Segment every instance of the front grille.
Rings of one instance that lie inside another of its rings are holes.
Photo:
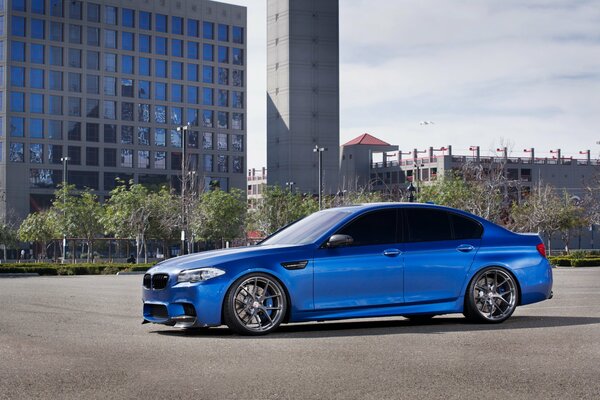
[[[169,277],[168,274],[156,274],[152,276],[152,288],[156,290],[160,290],[166,288]]]
[[[151,287],[151,275],[149,274],[145,274],[143,280],[143,287],[147,289],[150,289]]]

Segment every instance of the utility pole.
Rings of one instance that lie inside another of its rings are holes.
[[[176,130],[181,133],[182,139],[182,160],[181,167],[182,171],[181,182],[181,219],[182,223],[181,236],[181,246],[180,255],[185,255],[186,228],[186,203],[185,199],[186,179],[187,179],[186,172],[186,134],[190,127],[189,121],[187,125],[177,127]]]
[[[323,209],[322,208],[322,155],[324,151],[327,151],[327,148],[320,147],[316,144],[312,152],[318,153],[318,194],[319,210]]]
[[[70,162],[70,157],[61,157],[61,161],[63,164],[63,177],[62,181],[63,189],[63,224],[66,224],[66,217],[65,219],[66,211],[66,201],[68,180],[67,171],[67,165],[69,160]],[[67,226],[63,225],[63,237],[62,258],[61,263],[64,264],[66,256],[66,227]]]

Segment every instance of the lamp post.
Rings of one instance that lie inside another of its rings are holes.
[[[293,195],[293,188],[295,184],[295,182],[291,181],[285,183],[286,187],[289,188],[290,191]]]
[[[63,164],[63,177],[62,182],[64,194],[63,192],[63,218],[66,213],[66,194],[68,181],[67,170],[68,161],[72,159],[69,157],[61,157],[61,161]],[[61,263],[65,264],[66,252],[66,226],[63,226],[63,242],[62,255],[62,259]]]
[[[327,151],[327,148],[317,146],[316,144],[312,152],[318,153],[318,194],[319,210],[323,209],[322,208],[322,155],[324,151]]]
[[[415,195],[416,189],[412,181],[409,184],[408,188],[407,186],[408,196],[408,201],[410,202],[414,202],[415,200]]]
[[[182,171],[181,180],[181,219],[182,223],[181,236],[181,255],[185,255],[186,228],[185,207],[185,196],[186,178],[187,180],[186,171],[186,133],[190,128],[191,125],[188,121],[187,125],[179,126],[175,129],[181,133],[182,141],[182,160],[181,167]]]

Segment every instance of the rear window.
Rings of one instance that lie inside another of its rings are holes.
[[[406,214],[408,237],[409,242],[417,242],[477,239],[481,238],[483,231],[482,225],[477,221],[470,218],[443,210],[420,208],[406,208]]]
[[[478,222],[467,217],[462,216],[457,214],[450,214],[452,220],[454,232],[454,239],[458,240],[461,239],[477,239],[481,238],[483,231],[482,225]]]

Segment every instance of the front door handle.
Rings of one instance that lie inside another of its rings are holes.
[[[383,251],[384,256],[393,257],[400,255],[402,253],[400,250],[396,249],[387,249]]]
[[[466,244],[462,244],[457,247],[457,250],[461,252],[465,252],[466,253],[471,251],[474,250],[474,246]]]

